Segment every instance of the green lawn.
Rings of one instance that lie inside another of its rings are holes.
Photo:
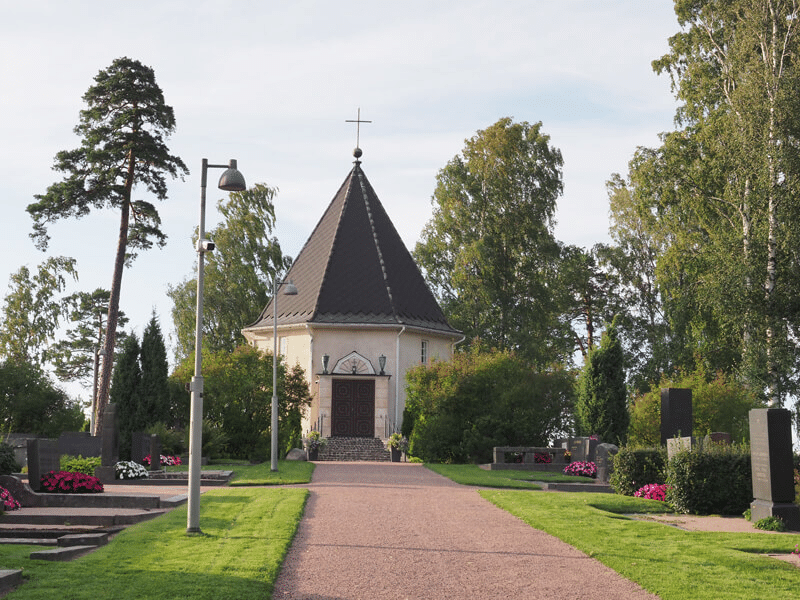
[[[36,548],[29,546],[0,546],[0,564],[4,568],[22,568],[27,581],[8,597],[14,600],[68,598],[72,600],[116,600],[120,598],[155,599],[203,599],[214,600],[270,597],[281,565],[303,513],[308,491],[303,489],[222,488],[202,494],[200,509],[200,525],[204,536],[190,536],[186,534],[187,515],[185,506],[153,520],[128,528],[115,537],[110,544],[78,559],[65,563],[30,560],[27,555]]]
[[[270,463],[250,464],[245,461],[225,461],[219,460],[210,465],[203,466],[201,470],[217,470],[234,471],[229,486],[238,486],[284,485],[309,483],[315,467],[314,463],[303,461],[278,461],[278,471],[273,473],[270,469]],[[181,465],[166,468],[171,472],[188,472],[188,465]]]
[[[667,506],[659,502],[608,494],[580,493],[533,493],[524,491],[484,490],[479,493],[485,498],[520,518],[530,525],[553,535],[586,553],[665,600],[740,600],[797,598],[800,594],[800,569],[760,554],[791,552],[800,541],[799,534],[729,533],[688,532],[667,525],[628,518],[624,514],[668,512]]]
[[[439,474],[449,478],[457,483],[464,485],[499,488],[524,489],[533,490],[541,488],[531,481],[553,482],[591,482],[591,479],[583,477],[569,476],[559,473],[505,470],[492,471],[483,469],[477,465],[451,464],[433,464],[425,463],[426,467]]]

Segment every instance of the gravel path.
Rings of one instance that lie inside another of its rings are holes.
[[[318,462],[311,485],[307,509],[274,590],[275,600],[293,599],[316,600],[395,598],[400,599],[572,599],[625,600],[657,598],[576,549],[530,526],[481,498],[475,489],[458,485],[418,465],[405,463],[323,463]]]

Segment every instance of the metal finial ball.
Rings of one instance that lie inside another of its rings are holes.
[[[353,156],[358,159],[359,158],[363,155],[362,151],[360,148],[356,147],[353,151]]]

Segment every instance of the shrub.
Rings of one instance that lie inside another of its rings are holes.
[[[586,461],[575,461],[577,462],[572,462],[564,468],[564,473],[568,475],[590,477],[594,478],[597,474],[596,464],[594,462]]]
[[[736,445],[728,446],[711,444],[703,448],[696,448],[676,454],[669,463],[667,470],[667,482],[670,486],[666,499],[678,513],[740,515],[748,508],[752,498],[752,483],[750,453],[749,447]]]
[[[145,433],[155,434],[159,436],[162,452],[166,455],[179,455],[186,449],[184,445],[184,432],[174,429],[168,429],[164,423],[158,423],[147,428]]]
[[[87,457],[85,458],[80,455],[76,456],[62,455],[60,458],[60,467],[62,471],[78,473],[82,473],[87,475],[94,476],[95,468],[101,466],[102,462],[101,457]]]
[[[7,475],[13,473],[19,472],[21,467],[16,461],[14,450],[9,444],[2,442],[0,445],[0,475]]]
[[[103,485],[97,477],[87,475],[82,473],[78,473],[63,471],[51,471],[41,477],[41,484],[44,491],[54,493],[98,493],[103,492]]]
[[[139,479],[148,477],[147,469],[139,463],[132,461],[120,461],[115,464],[115,475],[116,479]]]
[[[549,439],[566,429],[574,394],[574,374],[563,370],[538,372],[526,361],[508,352],[484,352],[474,349],[455,356],[448,362],[437,361],[411,369],[406,376],[408,395],[401,434],[409,434],[409,453],[428,462],[483,463],[492,461],[494,446],[546,446]]]
[[[759,520],[754,525],[755,528],[766,531],[783,532],[787,530],[787,527],[783,520],[775,516],[770,516]]]
[[[649,484],[666,484],[666,471],[667,455],[665,449],[651,448],[633,449],[629,447],[622,447],[613,459],[614,469],[609,482],[616,493],[633,497],[642,486]]]
[[[749,438],[749,410],[763,407],[763,403],[754,392],[733,379],[721,373],[708,373],[700,366],[696,371],[670,377],[664,376],[661,381],[653,384],[650,391],[634,399],[629,405],[631,417],[628,442],[633,446],[650,446],[660,444],[660,388],[690,388],[692,392],[692,403],[694,430],[683,434],[702,437],[711,432],[730,432],[734,442],[747,442]]]

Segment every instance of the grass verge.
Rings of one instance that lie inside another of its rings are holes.
[[[83,557],[64,563],[30,560],[28,556],[35,548],[31,546],[0,546],[0,563],[5,568],[21,568],[27,581],[8,597],[15,600],[51,600],[56,597],[77,600],[115,600],[121,598],[164,599],[207,599],[211,600],[271,597],[274,583],[302,516],[308,493],[305,489],[275,489],[225,488],[209,491],[201,496],[200,525],[204,535],[190,536],[186,534],[187,507],[179,508],[153,520],[130,527],[119,534],[109,544]]]
[[[485,487],[536,490],[541,488],[532,481],[553,482],[590,482],[594,480],[583,477],[569,476],[559,473],[506,470],[493,471],[482,469],[477,465],[433,464],[425,463],[427,468],[460,484],[465,485]]]
[[[795,598],[800,587],[800,569],[760,554],[792,552],[800,536],[794,534],[688,532],[659,523],[634,520],[623,515],[633,513],[662,513],[668,511],[667,506],[661,502],[608,494],[573,493],[535,494],[518,491],[485,490],[480,492],[483,497],[520,518],[530,525],[557,537],[591,556],[664,600],[709,600],[714,599],[739,600]]]
[[[280,460],[278,464],[278,472],[270,471],[271,464],[267,462],[253,465],[248,463],[237,462],[227,463],[223,461],[217,461],[212,465],[204,466],[201,470],[229,470],[234,472],[229,486],[238,486],[284,485],[309,483],[315,467],[314,463],[303,461],[286,461]],[[179,465],[166,468],[171,472],[188,472],[188,465]]]

